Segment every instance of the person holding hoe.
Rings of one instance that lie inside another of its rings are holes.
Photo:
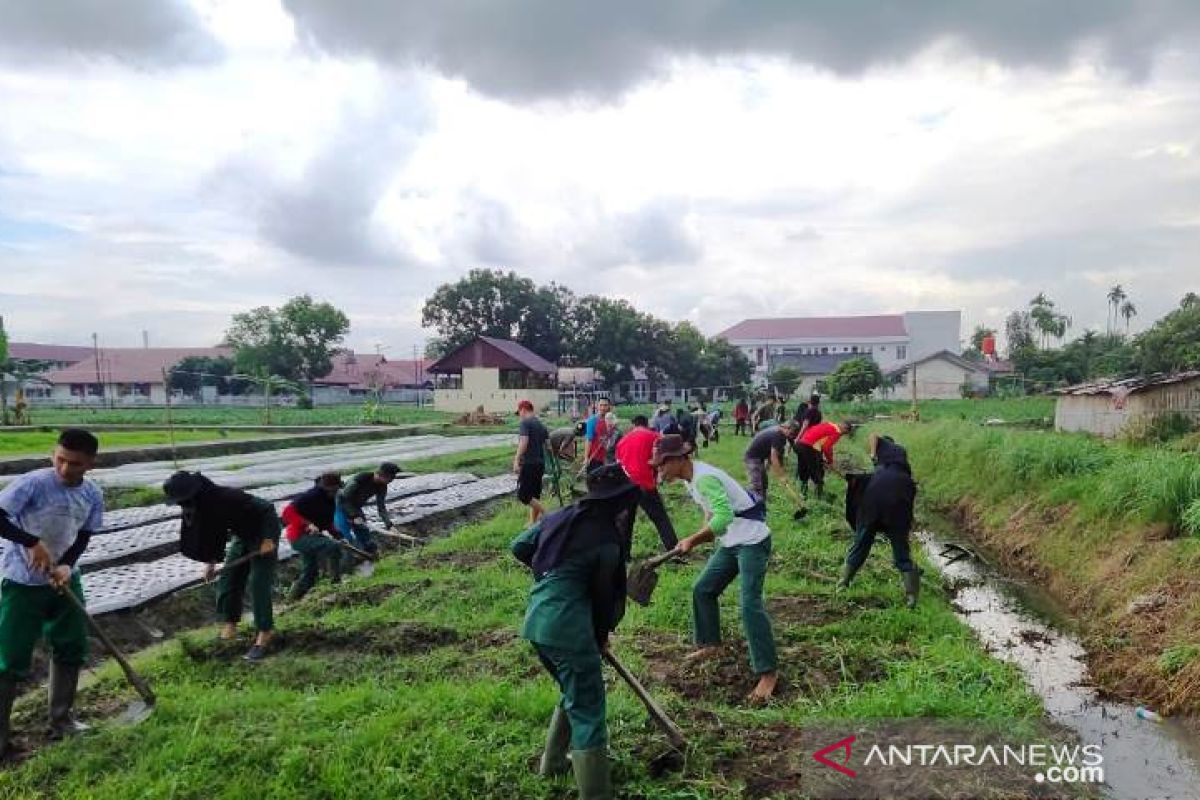
[[[685,658],[691,661],[713,657],[720,649],[719,597],[734,579],[740,577],[739,607],[750,654],[751,666],[759,680],[747,700],[753,703],[766,703],[773,695],[778,682],[776,649],[770,620],[764,604],[764,582],[771,549],[771,532],[766,523],[766,508],[761,499],[753,496],[725,472],[709,464],[691,459],[692,448],[678,436],[664,436],[658,442],[652,461],[663,482],[684,481],[692,498],[704,510],[706,521],[700,530],[680,541],[677,549],[683,554],[717,538],[717,547],[693,588],[693,621],[696,650]]]
[[[82,602],[84,598],[79,571],[74,567],[102,522],[103,496],[98,486],[84,476],[94,465],[99,443],[91,433],[77,428],[62,431],[52,455],[52,466],[21,475],[0,492],[0,536],[7,540],[2,561],[3,580],[0,584],[0,758],[9,748],[11,712],[20,681],[28,676],[34,645],[43,635],[50,645],[49,708],[50,730],[55,739],[88,729],[71,716],[80,672],[89,651],[85,616],[61,593],[69,591]]]
[[[168,503],[179,504],[181,511],[181,534],[180,551],[186,557],[205,563],[204,579],[211,580],[216,571],[215,562],[224,554],[224,563],[217,586],[217,614],[223,625],[220,637],[225,640],[235,640],[243,609],[245,591],[249,585],[256,637],[244,658],[251,662],[262,661],[274,632],[272,596],[276,575],[277,547],[281,532],[281,523],[272,503],[236,488],[219,486],[199,472],[178,471],[169,478],[162,487]],[[235,540],[225,548],[230,535]]]
[[[613,797],[607,749],[606,700],[601,658],[608,645],[608,638],[624,614],[626,567],[630,544],[625,532],[639,492],[618,464],[594,468],[587,476],[587,493],[578,503],[553,512],[519,535],[510,545],[515,558],[532,568],[534,581],[521,635],[532,643],[540,661],[560,686],[561,698],[553,713],[538,771],[545,777],[573,771],[581,800],[608,800]]]
[[[363,505],[370,499],[374,497],[377,512],[384,527],[389,529],[393,527],[386,505],[389,484],[400,474],[400,466],[391,462],[384,462],[373,472],[360,472],[341,488],[336,497],[335,524],[345,539],[364,551],[372,555],[378,552],[378,546],[366,521]]]
[[[744,453],[744,462],[750,491],[766,502],[769,485],[769,472],[773,472],[779,480],[786,484],[787,478],[784,469],[783,460],[786,449],[795,440],[798,427],[793,421],[787,421],[782,424],[767,428],[755,434]]]
[[[813,481],[818,499],[824,498],[824,480],[826,468],[834,466],[834,447],[843,435],[852,434],[854,428],[852,424],[846,421],[839,423],[823,422],[805,429],[804,433],[795,438],[795,448],[797,456],[797,478],[801,485],[802,494],[808,496],[808,481]]]
[[[338,543],[343,537],[334,524],[335,498],[343,483],[339,473],[329,472],[318,477],[313,486],[295,498],[283,509],[282,518],[285,528],[285,535],[290,545],[302,558],[302,572],[289,591],[289,601],[299,601],[312,589],[319,577],[322,563],[328,562],[332,581],[335,585],[342,579],[342,547]]]
[[[876,469],[872,475],[847,475],[848,517],[853,516],[855,535],[844,564],[838,588],[846,590],[868,556],[877,534],[884,533],[891,545],[894,564],[901,575],[907,606],[911,608],[917,604],[920,587],[920,571],[912,561],[909,538],[912,526],[916,489],[905,449],[889,437],[871,434],[868,445]]]

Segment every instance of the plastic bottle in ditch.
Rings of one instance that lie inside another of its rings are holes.
[[[1136,709],[1135,713],[1138,718],[1144,720],[1157,723],[1162,721],[1162,717],[1154,711],[1141,706]]]

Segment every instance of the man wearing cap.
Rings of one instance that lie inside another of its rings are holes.
[[[343,483],[339,473],[333,472],[321,475],[312,487],[292,500],[283,510],[282,517],[285,527],[285,535],[292,548],[303,556],[301,574],[290,589],[289,600],[296,601],[304,597],[316,583],[319,577],[322,562],[328,562],[333,584],[340,582],[342,574],[341,549],[337,541],[343,538],[334,523],[336,496]]]
[[[803,492],[807,497],[809,480],[813,481],[818,498],[824,497],[824,476],[826,467],[834,466],[834,447],[842,436],[852,431],[852,425],[848,422],[837,423],[823,422],[806,429],[804,433],[796,438],[795,448],[797,455],[797,477]]]
[[[20,681],[28,677],[35,643],[44,636],[50,647],[49,714],[51,732],[56,738],[87,729],[71,716],[80,670],[88,653],[86,618],[62,593],[69,591],[82,603],[84,598],[77,561],[102,523],[103,497],[99,487],[84,476],[94,465],[99,443],[91,433],[77,428],[62,431],[52,455],[52,466],[22,474],[0,492],[0,536],[7,540],[2,559],[3,580],[0,584],[0,758],[9,746],[11,712]]]
[[[512,465],[513,472],[518,476],[517,487],[517,500],[529,508],[529,523],[533,524],[544,514],[544,508],[540,501],[545,468],[545,446],[549,436],[549,432],[536,414],[532,401],[522,400],[518,403],[517,412],[520,418],[518,446]]]
[[[601,653],[607,649],[609,636],[624,614],[625,564],[629,555],[629,543],[622,533],[636,501],[637,489],[615,463],[589,472],[587,479],[588,493],[577,503],[546,516],[512,541],[511,550],[516,558],[533,569],[534,582],[521,634],[531,642],[542,664],[557,682],[562,696],[553,713],[538,771],[542,776],[555,776],[573,770],[580,797],[589,800],[607,800],[613,796],[607,750],[606,702]]]
[[[221,639],[236,639],[238,624],[242,615],[247,584],[250,592],[256,637],[244,659],[253,662],[262,660],[273,635],[273,612],[272,597],[276,574],[277,548],[282,526],[273,504],[237,488],[220,486],[198,472],[179,471],[172,475],[162,486],[168,502],[178,504],[181,510],[180,549],[184,556],[205,563],[204,580],[210,580],[215,572],[215,562],[224,555],[224,566],[221,570],[217,588],[217,615],[223,623]],[[248,562],[234,563],[252,554]],[[234,540],[225,548],[230,536]]]
[[[719,468],[691,459],[692,448],[677,436],[664,436],[657,444],[653,460],[662,481],[684,480],[692,498],[704,510],[706,522],[700,530],[680,541],[678,549],[685,554],[703,543],[719,538],[717,547],[693,588],[693,621],[696,650],[686,658],[696,660],[713,657],[720,649],[719,597],[730,583],[740,576],[739,605],[743,629],[749,647],[751,666],[759,680],[748,698],[753,704],[770,700],[777,685],[777,656],[770,620],[764,605],[764,580],[771,550],[771,532],[766,523],[766,506]]]
[[[783,465],[784,452],[796,435],[796,425],[789,421],[781,425],[773,426],[756,433],[744,453],[744,463],[750,490],[765,502],[769,485],[768,471],[773,472],[781,480],[786,481]]]
[[[912,526],[916,489],[905,449],[889,437],[871,434],[868,447],[877,469],[868,476],[847,475],[848,516],[853,516],[855,537],[847,555],[838,587],[846,590],[868,556],[877,534],[884,533],[891,545],[894,565],[901,574],[908,608],[914,607],[918,601],[920,586],[920,571],[912,561],[909,538]]]
[[[661,435],[649,428],[647,417],[639,414],[632,418],[633,429],[621,439],[616,448],[616,460],[639,490],[638,504],[655,526],[664,550],[672,550],[678,541],[673,525],[659,492],[655,472],[650,463],[653,456],[654,447]],[[630,523],[634,522],[631,514]]]
[[[361,549],[373,554],[378,551],[378,546],[367,524],[363,509],[365,502],[374,497],[379,517],[385,528],[391,528],[393,524],[386,508],[388,486],[400,472],[400,467],[392,462],[383,462],[376,471],[358,473],[340,489],[336,498],[335,525],[345,538]]]

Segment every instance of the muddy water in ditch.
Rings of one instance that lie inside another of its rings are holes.
[[[960,616],[995,655],[1018,666],[1052,718],[1076,731],[1084,744],[1100,744],[1104,753],[1105,795],[1116,800],[1197,800],[1200,796],[1200,742],[1189,730],[1169,719],[1157,724],[1137,718],[1135,706],[1101,700],[1089,683],[1083,648],[1078,641],[1053,621],[1053,602],[1032,586],[1024,585],[969,560],[949,564],[940,555],[945,544],[936,534],[924,533],[918,535],[930,560],[958,591],[954,603]]]

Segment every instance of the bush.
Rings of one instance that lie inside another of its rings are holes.
[[[1200,537],[1200,498],[1191,502],[1182,514],[1181,528],[1184,533],[1191,536]]]
[[[1183,644],[1170,647],[1163,651],[1158,660],[1158,667],[1166,675],[1173,676],[1181,671],[1200,654],[1200,646],[1192,644]]]

